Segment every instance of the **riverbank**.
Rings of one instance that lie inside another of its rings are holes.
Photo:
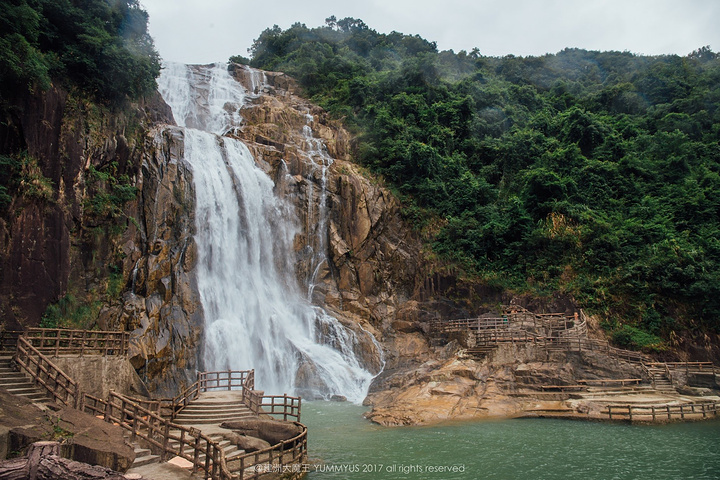
[[[462,348],[456,340],[434,348],[422,334],[406,334],[405,343],[414,346],[398,352],[397,368],[387,368],[374,382],[365,404],[373,408],[364,415],[375,423],[388,426],[430,425],[452,420],[464,421],[526,417],[552,417],[594,420],[615,420],[659,422],[707,419],[716,417],[720,406],[720,371],[710,363],[674,364],[660,364],[639,353],[615,349],[592,339],[578,338],[568,344],[548,342],[547,338],[531,337],[517,341],[499,342],[481,356],[470,354],[470,348]],[[422,362],[411,363],[412,358],[422,358]]]
[[[649,478],[664,480],[682,478],[713,479],[720,470],[720,421],[641,426],[624,424],[581,422],[553,419],[521,419],[451,422],[430,426],[391,428],[380,426],[362,418],[368,408],[346,403],[320,402],[304,402],[303,407],[303,422],[308,425],[311,465],[308,479],[424,479],[428,480],[493,479],[564,479]]]

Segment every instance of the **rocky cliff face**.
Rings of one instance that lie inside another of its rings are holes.
[[[135,238],[122,245],[126,254],[124,270],[129,273],[129,289],[124,293],[121,304],[104,312],[107,323],[132,332],[131,362],[154,395],[171,395],[196,380],[196,371],[200,370],[203,318],[194,272],[196,248],[193,238],[194,228],[194,197],[192,174],[183,160],[183,131],[174,127],[158,126],[149,133],[142,165],[142,175],[138,178],[139,193],[138,212],[140,221]]]
[[[161,393],[172,392],[194,378],[200,344],[201,312],[192,274],[194,258],[192,178],[182,162],[182,131],[170,129],[152,129],[154,124],[173,124],[171,111],[158,96],[139,104],[109,109],[56,88],[21,99],[3,128],[2,153],[23,155],[35,171],[23,169],[21,182],[36,181],[44,190],[42,195],[27,193],[36,191],[24,184],[0,220],[0,311],[2,328],[15,329],[38,325],[49,304],[59,306],[64,327],[135,331],[132,361],[151,389]],[[137,188],[136,199],[125,203],[114,200],[119,187]]]
[[[72,293],[98,308],[94,320],[101,329],[133,331],[131,362],[155,396],[172,395],[195,379],[195,371],[202,369],[203,317],[195,279],[194,204],[192,173],[183,160],[183,130],[172,126],[171,113],[159,99],[123,112],[107,112],[54,90],[29,100],[17,122],[16,136],[54,186],[51,202],[18,197],[1,225],[3,275],[0,293],[5,324],[36,325],[46,306]],[[453,350],[432,348],[425,335],[429,320],[444,316],[455,318],[477,313],[486,305],[509,301],[502,292],[464,284],[425,258],[420,239],[402,220],[400,204],[381,184],[351,162],[352,136],[317,107],[296,95],[294,81],[282,74],[267,72],[262,74],[235,64],[233,74],[254,95],[241,113],[246,122],[234,134],[248,145],[260,167],[275,181],[276,193],[292,200],[301,228],[295,239],[297,280],[314,303],[323,306],[349,328],[371,331],[384,347],[382,358],[367,336],[356,352],[372,371],[384,370],[372,389],[387,392],[372,397],[378,404],[393,402],[397,382],[430,388],[423,378],[452,358]],[[110,165],[115,176],[126,175],[137,188],[137,198],[109,219],[90,212],[88,206],[94,195],[109,190],[108,179],[91,179],[92,172]],[[119,273],[120,293],[111,294],[108,282],[112,266]],[[464,398],[475,391],[474,387],[454,393]],[[471,378],[463,371],[452,378]]]
[[[130,218],[136,218],[135,204],[113,203],[110,196],[119,176],[132,185],[137,177],[144,146],[144,133],[151,122],[166,118],[159,99],[113,111],[55,87],[18,100],[1,127],[0,152],[22,159],[22,172],[18,174],[19,191],[0,218],[0,312],[5,328],[13,329],[37,325],[47,306],[64,298],[66,303],[85,308],[96,315],[99,305],[114,296],[108,284],[110,273],[122,271],[121,245],[135,234]]]

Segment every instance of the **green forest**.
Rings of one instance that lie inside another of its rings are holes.
[[[467,280],[544,298],[558,291],[574,297],[579,305],[600,314],[617,345],[661,351],[678,332],[720,331],[720,78],[720,56],[704,45],[686,55],[643,56],[627,52],[602,52],[571,49],[538,57],[488,57],[477,47],[468,52],[439,51],[435,43],[414,35],[377,32],[358,19],[329,17],[323,27],[311,28],[298,23],[285,30],[276,26],[261,32],[246,58],[239,55],[230,59],[259,68],[284,72],[296,78],[306,95],[340,120],[356,135],[356,159],[401,199],[405,218],[419,231],[438,259],[459,269]],[[0,112],[9,126],[19,98],[56,85],[110,108],[154,92],[161,64],[147,30],[148,17],[137,0],[3,0],[0,12]],[[45,199],[49,189],[25,152],[4,148],[0,156],[0,208],[8,206],[23,184],[35,186],[26,195]]]
[[[26,198],[48,201],[53,197],[53,187],[41,172],[36,159],[32,158],[17,141],[19,124],[18,117],[28,96],[46,91],[53,85],[62,88],[74,97],[111,109],[121,106],[128,100],[135,100],[156,90],[156,79],[160,72],[160,60],[147,29],[148,16],[136,0],[1,0],[0,5],[0,214],[9,206],[14,195],[21,195]],[[127,192],[122,195],[113,192],[115,204],[122,205],[135,195]],[[91,205],[97,210],[97,203],[103,198],[98,194]]]
[[[76,88],[93,96],[96,100],[106,103],[116,103],[127,98],[136,98],[154,91],[160,70],[159,58],[147,29],[148,15],[139,5],[138,0],[3,0],[0,5],[0,106],[6,108],[17,97],[27,91],[46,90],[53,82],[68,88]]]
[[[458,266],[467,278],[512,291],[547,296],[556,291],[571,295],[583,306],[607,319],[604,325],[619,346],[662,351],[679,332],[720,330],[720,56],[705,46],[686,55],[642,56],[627,52],[601,52],[572,49],[537,57],[486,57],[478,47],[469,52],[438,51],[437,45],[418,36],[377,32],[358,19],[329,17],[323,27],[310,28],[298,23],[285,30],[276,26],[263,31],[249,51],[250,57],[236,56],[230,60],[263,69],[281,71],[295,77],[309,97],[347,125],[357,137],[357,160],[400,196],[406,216],[439,258]]]

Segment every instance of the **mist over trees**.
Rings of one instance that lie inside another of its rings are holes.
[[[232,57],[257,68],[284,71],[297,79],[308,96],[351,127],[358,136],[357,155],[360,162],[386,181],[403,202],[406,216],[425,237],[436,254],[461,267],[466,275],[497,286],[542,296],[561,291],[609,319],[605,326],[618,344],[634,348],[663,349],[676,332],[720,329],[720,58],[707,46],[686,55],[640,56],[627,52],[602,52],[571,49],[539,57],[485,57],[477,47],[470,52],[438,51],[435,42],[396,32],[380,34],[358,19],[329,17],[324,27],[312,28],[296,23],[285,31],[276,26],[263,31],[250,50],[250,58]]]
[[[140,6],[138,0],[1,0],[0,8],[0,106],[29,90],[46,90],[53,81],[68,87],[76,87],[104,102],[118,102],[128,97],[133,99],[154,91],[160,70],[159,58],[147,29],[148,15]]]

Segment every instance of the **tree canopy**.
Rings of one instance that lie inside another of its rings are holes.
[[[687,55],[641,56],[625,52],[602,52],[571,49],[538,57],[485,57],[477,47],[470,52],[438,51],[435,43],[399,32],[378,33],[359,19],[330,17],[324,26],[312,29],[298,23],[285,30],[275,27],[264,30],[250,49],[252,67],[283,71],[295,77],[313,100],[344,121],[358,134],[357,159],[377,174],[382,175],[404,202],[406,216],[424,234],[436,253],[460,266],[468,273],[493,285],[543,295],[560,291],[574,296],[580,304],[604,313],[618,342],[643,347],[684,328],[720,329],[720,58],[706,46]]]
[[[113,102],[126,98],[135,98],[154,91],[160,68],[159,59],[147,30],[148,13],[141,9],[137,0],[1,0],[0,6],[0,102],[6,103],[15,96],[29,89],[47,89],[52,80],[78,87],[101,101]]]

